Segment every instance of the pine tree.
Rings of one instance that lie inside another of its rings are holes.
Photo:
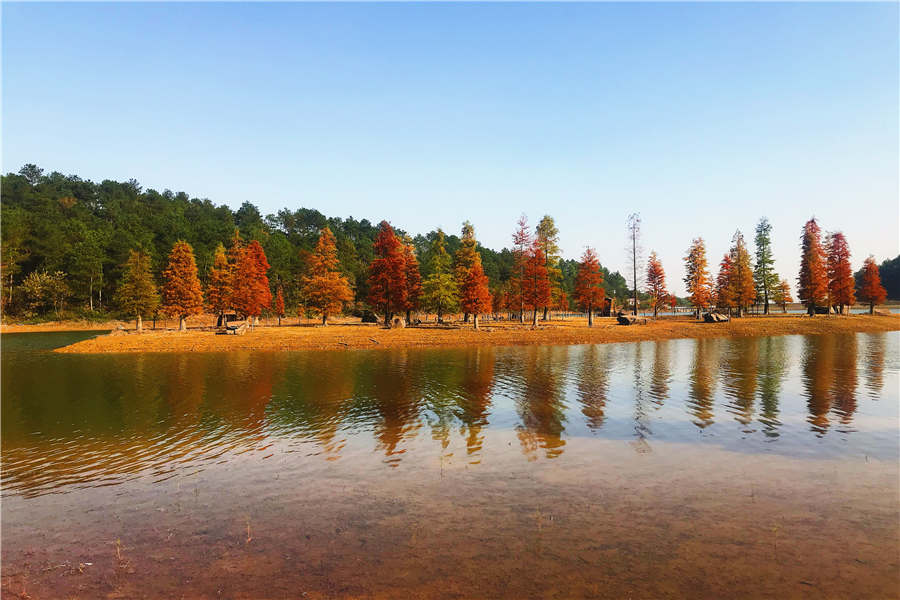
[[[603,284],[603,275],[597,255],[594,249],[589,247],[585,250],[580,261],[574,287],[576,300],[579,306],[588,312],[588,326],[592,327],[594,310],[602,305],[605,295]]]
[[[829,305],[839,305],[842,314],[845,306],[851,306],[856,302],[855,291],[855,282],[850,261],[850,250],[845,236],[840,232],[835,232],[828,237],[827,273],[829,281]]]
[[[721,261],[716,283],[716,305],[717,309],[727,308],[729,312],[734,303],[734,299],[732,287],[733,271],[733,261],[730,253],[726,253]]]
[[[197,275],[197,269],[193,249],[187,242],[179,241],[174,245],[169,257],[167,266],[163,273],[164,282],[163,286],[162,303],[163,311],[171,316],[177,316],[179,320],[179,331],[186,331],[186,317],[199,314],[203,311],[203,297],[201,285]]]
[[[733,302],[737,310],[737,316],[741,317],[745,308],[751,304],[756,298],[756,289],[754,283],[750,255],[745,243],[742,233],[738,229],[733,238],[733,245],[730,252],[731,256],[732,266],[730,283]]]
[[[532,236],[529,229],[526,215],[522,214],[517,222],[517,228],[513,235],[513,244],[514,272],[510,280],[511,286],[516,289],[509,291],[519,300],[518,309],[520,323],[524,323],[524,319],[525,307],[522,299],[521,288],[525,273],[525,266],[527,262],[529,254],[529,250],[532,244]]]
[[[539,244],[544,255],[546,269],[550,286],[550,297],[543,307],[543,316],[542,320],[546,321],[548,317],[549,304],[553,298],[559,295],[562,274],[558,266],[560,258],[559,253],[559,232],[552,217],[545,215],[535,228],[535,242]]]
[[[548,304],[551,296],[550,285],[543,249],[539,242],[535,241],[530,249],[528,261],[526,263],[525,276],[522,283],[522,294],[526,308],[532,310],[532,328],[537,327],[537,313],[538,309]]]
[[[474,233],[474,228],[469,221],[464,221],[462,228],[461,244],[454,258],[454,270],[458,287],[462,294],[462,289],[465,279],[472,268],[477,255],[477,243]],[[468,322],[469,313],[463,306],[464,314],[464,322]]]
[[[875,261],[874,257],[870,255],[864,262],[862,281],[859,292],[859,298],[864,302],[869,304],[870,314],[874,314],[874,308],[876,304],[883,303],[887,296],[886,290],[882,285],[878,266]]]
[[[484,273],[480,255],[475,253],[474,261],[464,277],[460,292],[462,309],[473,316],[473,328],[478,330],[478,315],[490,312],[492,305],[492,299],[488,285],[488,278]]]
[[[771,233],[772,228],[767,218],[762,217],[756,227],[755,243],[756,249],[755,256],[756,262],[753,274],[758,298],[762,300],[764,307],[764,314],[769,314],[769,300],[779,283],[778,275],[774,271],[774,262],[772,250]]]
[[[695,316],[699,319],[701,310],[707,309],[712,302],[712,284],[708,270],[708,266],[704,238],[695,238],[692,243],[684,260],[686,273],[684,280],[691,302],[695,309]]]
[[[270,267],[263,249],[258,240],[254,240],[239,253],[239,261],[236,267],[233,280],[233,298],[232,302],[236,310],[247,318],[257,321],[263,309],[271,304],[272,296],[267,274]]]
[[[224,246],[220,243],[215,250],[212,267],[210,268],[206,293],[206,301],[209,309],[221,319],[222,315],[230,308],[232,293],[233,268],[228,261]]]
[[[654,251],[651,251],[648,260],[648,265],[646,279],[647,291],[650,296],[650,300],[654,315],[657,319],[660,308],[664,308],[667,302],[669,294],[666,288],[665,277],[665,273],[660,261]]]
[[[370,267],[369,284],[369,301],[372,306],[382,309],[385,316],[385,326],[389,326],[394,313],[405,308],[407,288],[405,263],[403,249],[392,228],[386,221],[381,221],[373,247],[375,257]]]
[[[457,310],[458,304],[458,285],[451,268],[452,260],[446,249],[444,232],[439,228],[431,247],[430,256],[430,275],[426,279],[423,286],[424,300],[426,309],[436,311],[438,323],[443,323],[443,316],[445,312]]]
[[[825,300],[828,292],[828,282],[826,268],[826,258],[821,239],[821,231],[815,219],[811,218],[804,226],[801,241],[801,250],[802,250],[800,271],[798,279],[798,295],[801,302],[805,303],[809,314],[814,316],[816,307]]]
[[[406,313],[406,320],[409,324],[411,320],[411,312],[416,311],[420,308],[422,293],[422,283],[419,265],[414,252],[414,248],[411,242],[404,243],[404,263],[406,283],[406,300],[404,306]]]
[[[353,294],[347,280],[340,272],[335,238],[330,229],[326,227],[321,230],[315,250],[309,257],[307,272],[302,281],[303,294],[306,299],[308,305],[322,317],[322,325],[327,326],[328,317],[341,311],[346,303],[352,301]]]
[[[116,302],[122,311],[136,317],[136,330],[142,333],[142,315],[151,313],[158,307],[160,300],[156,284],[152,277],[149,255],[141,250],[131,250],[127,261],[124,266],[123,275],[116,294]]]

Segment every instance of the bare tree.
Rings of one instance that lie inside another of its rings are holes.
[[[633,308],[633,315],[638,315],[638,288],[640,284],[641,269],[642,263],[642,248],[640,244],[640,229],[641,221],[639,213],[634,213],[628,216],[627,225],[627,250],[632,267]]]

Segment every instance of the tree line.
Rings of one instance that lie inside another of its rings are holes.
[[[496,252],[478,244],[472,224],[465,222],[459,237],[438,230],[412,236],[383,222],[376,226],[366,220],[327,218],[314,209],[283,210],[265,217],[247,201],[237,211],[180,192],[145,190],[135,181],[96,183],[27,165],[18,172],[0,177],[2,204],[2,306],[5,314],[29,316],[119,312],[139,319],[160,312],[180,318],[206,311],[221,315],[230,310],[254,319],[264,311],[277,315],[314,312],[326,323],[329,316],[348,310],[359,316],[370,308],[389,322],[394,315],[428,311],[442,321],[447,314],[459,312],[477,328],[479,315],[504,313],[523,322],[549,319],[550,311],[580,308],[589,314],[618,307],[649,308],[656,315],[666,307],[690,303],[698,312],[716,307],[740,315],[752,304],[785,306],[791,301],[789,284],[775,273],[771,247],[771,226],[765,218],[757,225],[753,257],[740,231],[722,260],[715,281],[710,277],[703,238],[694,239],[685,258],[688,298],[682,301],[667,291],[663,266],[655,251],[649,254],[646,271],[641,270],[640,217],[629,216],[628,235],[632,271],[630,288],[625,277],[602,266],[595,251],[589,247],[579,261],[561,259],[555,220],[546,215],[532,228],[524,214],[517,223],[509,247]],[[814,219],[805,225],[802,247],[804,265],[798,281],[799,298],[814,312],[817,306],[854,304],[856,297],[873,305],[883,301],[874,258],[857,274],[850,272],[848,243],[839,231],[822,237]],[[900,257],[882,264],[888,290],[900,280]]]

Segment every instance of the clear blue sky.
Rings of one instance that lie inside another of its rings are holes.
[[[327,215],[387,220],[412,233],[440,228],[457,233],[463,220],[470,219],[482,244],[499,249],[508,244],[518,216],[524,211],[534,223],[547,212],[556,218],[565,257],[578,258],[586,244],[595,246],[605,266],[624,269],[626,215],[641,212],[645,247],[661,254],[673,291],[683,292],[681,259],[693,236],[703,236],[715,266],[739,227],[750,240],[756,219],[766,214],[773,223],[778,271],[795,284],[800,226],[814,213],[825,230],[842,229],[849,238],[856,268],[870,252],[880,260],[898,254],[898,4],[109,4],[3,4],[2,170],[17,171],[25,162],[95,180],[136,178],[145,188],[172,189],[235,207],[249,199],[265,214],[281,208],[315,207]]]

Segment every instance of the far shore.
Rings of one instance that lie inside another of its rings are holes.
[[[273,323],[257,326],[243,335],[218,335],[210,327],[194,328],[182,333],[173,329],[145,329],[143,333],[122,329],[54,350],[63,353],[217,352],[246,351],[330,350],[525,345],[560,345],[629,342],[670,339],[794,335],[814,335],[834,333],[880,332],[900,330],[900,315],[879,315],[815,316],[775,314],[768,316],[747,316],[724,323],[704,323],[689,316],[663,317],[643,325],[618,326],[614,318],[596,318],[592,328],[588,328],[586,317],[574,317],[540,322],[535,330],[528,321],[523,325],[517,321],[484,321],[476,332],[470,325],[457,322],[443,326],[432,323],[392,330],[376,324],[362,324],[355,320],[340,320],[325,327],[309,324],[299,325],[295,318],[279,327]]]

